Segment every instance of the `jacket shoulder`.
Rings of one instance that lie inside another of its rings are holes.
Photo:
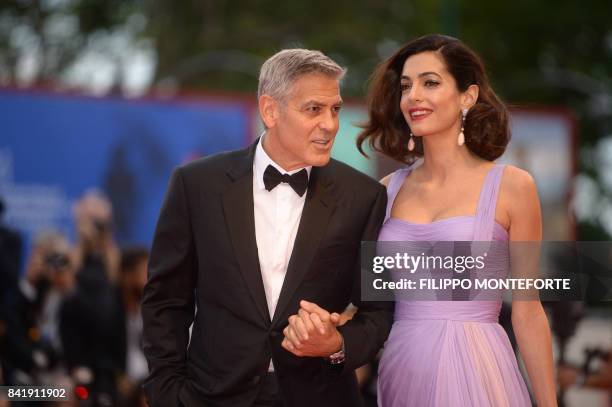
[[[344,163],[334,159],[331,159],[328,165],[322,168],[322,172],[325,176],[330,178],[335,182],[362,195],[372,194],[375,195],[385,187],[376,180],[368,175]]]
[[[376,180],[368,175],[340,161],[332,159],[325,167],[321,167],[321,178],[331,182],[334,186],[334,188],[341,196],[354,197],[350,199],[357,199],[361,202],[373,202],[379,195],[385,191],[385,186],[380,183]]]
[[[253,160],[251,148],[249,147],[242,150],[227,151],[214,154],[191,161],[176,168],[175,172],[180,173],[181,177],[188,185],[201,186],[204,184],[209,185],[222,185],[225,181],[229,181],[228,174],[231,170],[237,170],[241,173],[246,173],[252,166]]]
[[[199,158],[179,166],[178,168],[186,177],[209,174],[211,175],[218,172],[225,172],[245,154],[244,150],[236,150],[232,151],[227,151],[214,154],[205,157]]]

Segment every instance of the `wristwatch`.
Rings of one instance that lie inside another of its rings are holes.
[[[328,362],[333,365],[337,365],[342,364],[344,363],[346,358],[345,353],[345,347],[344,340],[342,337],[342,343],[341,348],[339,351],[334,353],[328,357]]]

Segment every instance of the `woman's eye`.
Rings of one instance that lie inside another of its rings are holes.
[[[403,92],[410,89],[411,85],[407,84],[403,83],[405,84],[401,84],[400,87],[401,91]]]
[[[425,86],[430,87],[434,87],[438,85],[439,83],[439,82],[432,80],[428,80],[425,82]]]

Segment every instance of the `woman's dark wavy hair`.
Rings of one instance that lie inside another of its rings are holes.
[[[464,125],[465,145],[476,155],[490,161],[494,160],[502,155],[510,139],[507,108],[491,88],[482,61],[477,54],[456,38],[437,34],[424,36],[408,42],[393,55],[377,67],[371,77],[368,99],[369,120],[362,126],[362,130],[357,139],[357,146],[362,155],[367,156],[361,147],[367,139],[371,148],[401,162],[410,164],[423,155],[423,145],[420,137],[414,137],[415,147],[412,152],[408,151],[407,144],[409,139],[410,129],[400,109],[400,100],[401,96],[400,79],[405,61],[411,56],[428,51],[434,51],[440,54],[448,70],[455,80],[459,91],[464,93],[472,83],[479,86],[479,95],[475,104],[469,111]]]

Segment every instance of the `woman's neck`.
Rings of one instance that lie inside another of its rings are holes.
[[[451,176],[475,167],[482,161],[471,152],[466,145],[458,146],[457,141],[458,131],[456,135],[451,134],[434,134],[423,137],[423,147],[424,151],[423,164],[421,167],[421,173],[424,179],[438,183],[443,183]]]

